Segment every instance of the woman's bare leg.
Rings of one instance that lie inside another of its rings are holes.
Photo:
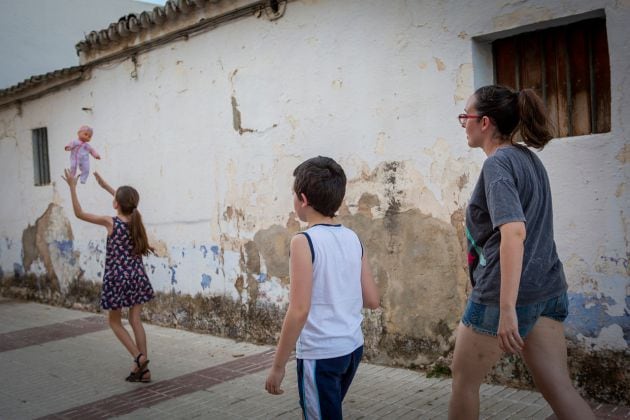
[[[534,379],[535,384],[552,408],[556,416],[560,419],[595,419],[593,412],[588,405],[574,388],[569,375],[567,364],[567,354],[565,337],[562,323],[546,317],[540,317],[527,337],[523,351],[523,357]]]
[[[453,361],[451,369],[453,377],[452,384],[452,393],[449,405],[449,420],[472,419],[477,420],[479,416],[479,389],[485,377],[490,370],[502,356],[502,352],[499,347],[497,338],[475,332],[470,328],[460,323],[457,332]]]

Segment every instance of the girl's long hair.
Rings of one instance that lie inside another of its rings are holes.
[[[119,206],[122,214],[130,216],[130,233],[133,246],[133,254],[138,256],[147,255],[155,250],[149,244],[145,228],[143,224],[141,215],[137,208],[139,201],[139,193],[132,186],[121,186],[116,190],[115,199]]]

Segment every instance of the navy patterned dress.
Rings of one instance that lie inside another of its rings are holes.
[[[153,298],[154,293],[143,264],[142,256],[136,256],[132,253],[133,245],[128,224],[114,216],[113,232],[107,239],[105,268],[102,287],[101,302],[101,308],[108,310],[114,310],[145,303]]]

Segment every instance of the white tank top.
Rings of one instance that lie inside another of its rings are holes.
[[[313,226],[302,233],[307,237],[313,260],[313,274],[311,304],[307,320],[298,339],[296,347],[297,357],[301,359],[322,359],[338,357],[349,354],[363,344],[363,336],[361,328],[363,306],[361,280],[362,245],[355,232],[341,225],[327,225],[321,224]]]

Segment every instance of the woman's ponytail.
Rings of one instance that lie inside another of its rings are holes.
[[[518,126],[518,131],[522,139],[527,146],[538,149],[542,149],[553,137],[552,128],[549,121],[543,101],[540,98],[532,89],[523,89],[518,94],[518,109],[520,120]]]
[[[541,149],[552,139],[553,133],[543,102],[533,89],[524,89],[518,92],[503,86],[489,85],[479,88],[475,93],[475,107],[478,114],[484,116],[488,116],[494,123],[502,139],[512,141],[517,140],[517,133],[526,145],[534,148]]]

